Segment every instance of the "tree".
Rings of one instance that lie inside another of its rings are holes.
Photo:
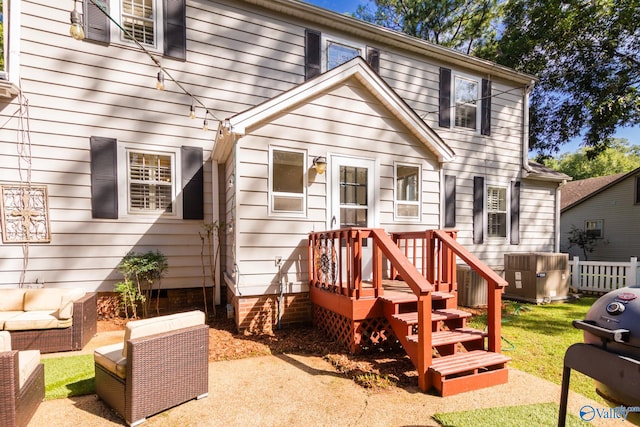
[[[496,31],[493,25],[501,10],[498,0],[435,0],[431,1],[417,0],[375,0],[373,9],[361,4],[353,16],[357,18],[383,26],[416,37],[469,54],[475,51],[479,46],[492,45],[495,41]]]
[[[640,167],[640,145],[634,145],[632,147],[627,139],[616,139],[612,140],[611,144],[594,159],[590,159],[588,155],[588,149],[582,148],[572,153],[566,153],[557,158],[538,159],[546,166],[566,174],[577,180],[614,174],[618,173],[629,172]]]
[[[592,233],[582,229],[577,228],[572,225],[569,234],[568,238],[569,244],[569,248],[576,246],[582,249],[583,254],[585,260],[588,260],[588,253],[592,253],[597,243],[597,240]]]
[[[618,127],[640,124],[640,0],[514,0],[506,3],[504,13],[504,31],[497,44],[497,50],[486,48],[479,52],[482,56],[518,70],[538,76],[540,80],[531,94],[531,123],[530,147],[545,155],[557,153],[561,145],[576,137],[583,137],[583,145],[590,148],[585,153],[591,159],[611,145],[611,137]]]

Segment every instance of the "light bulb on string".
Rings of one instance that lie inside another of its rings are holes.
[[[159,71],[157,75],[157,79],[156,86],[157,89],[162,91],[165,87],[164,82],[164,75],[162,71]]]
[[[77,12],[76,8],[77,4],[77,0],[74,3],[74,9],[70,13],[70,19],[71,23],[70,30],[70,35],[76,40],[83,40],[85,37],[85,33],[83,28],[82,21],[80,14]]]
[[[194,119],[196,118],[196,113],[195,106],[192,104],[190,108],[189,118]]]

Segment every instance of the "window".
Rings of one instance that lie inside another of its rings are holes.
[[[460,127],[472,129],[477,129],[478,113],[479,87],[478,81],[458,76],[454,77],[454,123],[456,127]]]
[[[395,166],[394,180],[395,178],[395,195],[394,199],[395,213],[396,218],[403,219],[420,219],[420,193],[421,195],[420,185],[421,181],[420,176],[420,169],[418,166],[398,163]]]
[[[162,154],[146,153],[135,151],[128,151],[128,205],[130,213],[145,213],[150,212],[173,213],[173,198],[175,181],[174,172],[174,159],[172,155]]]
[[[186,59],[186,0],[113,0],[109,2],[110,14],[128,34],[124,33],[118,25],[112,23],[97,5],[92,2],[84,1],[83,18],[86,40],[108,44],[115,41],[131,44],[139,43],[147,48],[177,59]]]
[[[326,69],[329,70],[334,68],[356,57],[361,55],[361,51],[358,48],[338,43],[330,41],[327,44],[327,65]]]
[[[487,211],[487,236],[490,238],[506,238],[507,234],[507,191],[506,187],[488,186],[487,191],[486,207]]]
[[[585,230],[588,237],[593,238],[603,238],[603,220],[586,220],[585,223]]]
[[[270,209],[271,213],[304,214],[306,211],[306,184],[305,180],[306,160],[306,155],[305,151],[289,150],[272,148],[270,151]]]
[[[130,33],[130,36],[124,33],[122,34],[123,40],[135,40],[142,44],[151,46],[155,46],[155,30],[156,26],[154,0],[121,0],[121,26]]]

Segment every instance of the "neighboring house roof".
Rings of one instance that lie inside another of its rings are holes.
[[[570,176],[547,167],[539,163],[529,160],[528,165],[530,170],[525,174],[524,178],[534,179],[544,181],[553,181],[560,182],[573,180]]]
[[[561,188],[561,212],[571,208],[576,205],[581,203],[632,175],[640,171],[640,168],[627,173],[621,173],[605,176],[591,178],[569,182]]]
[[[414,37],[377,25],[300,1],[294,0],[242,0],[248,3],[254,4],[281,13],[290,15],[302,21],[311,22],[351,34],[364,39],[368,42],[373,42],[400,48],[427,57],[436,58],[441,61],[480,72],[487,73],[493,77],[499,77],[527,85],[537,81],[537,78],[529,74],[519,72],[491,61],[478,58]]]
[[[433,129],[426,124],[410,106],[359,56],[349,61],[309,80],[261,104],[228,118],[223,122],[221,130],[217,135],[222,144],[216,143],[216,149],[213,156],[219,160],[225,157],[229,147],[224,143],[226,134],[244,135],[248,128],[267,122],[271,118],[297,105],[304,103],[320,94],[324,93],[350,79],[355,78],[395,116],[420,141],[437,157],[440,162],[449,162],[454,160],[455,153]]]

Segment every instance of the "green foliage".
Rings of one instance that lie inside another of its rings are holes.
[[[561,145],[576,137],[582,138],[585,146],[592,147],[589,156],[597,155],[611,144],[611,137],[618,127],[640,124],[640,4],[638,0],[573,0],[567,1],[549,0],[517,0],[506,2],[503,22],[504,30],[495,51],[483,51],[483,56],[499,63],[541,78],[531,94],[531,124],[530,147],[543,154],[557,153]]]
[[[640,166],[640,146],[636,145],[630,146],[628,140],[624,139],[613,139],[609,147],[603,151],[595,158],[590,158],[590,149],[584,147],[572,153],[566,153],[557,158],[537,159],[546,166],[566,174],[577,180],[614,174],[630,172]]]
[[[166,257],[158,251],[156,252],[150,251],[146,253],[136,253],[132,251],[127,254],[118,265],[118,269],[123,273],[124,281],[116,284],[115,289],[120,295],[121,303],[127,318],[129,318],[129,310],[131,310],[133,319],[137,317],[137,305],[141,302],[143,309],[143,316],[147,317],[149,313],[149,308],[150,298],[154,283],[157,283],[157,290],[160,291],[161,278],[168,268]],[[156,312],[158,308],[159,295],[156,301]]]
[[[380,25],[438,44],[461,51],[468,54],[473,52],[481,46],[495,43],[496,33],[493,23],[500,16],[502,4],[496,0],[443,0],[433,1],[411,0],[375,0],[373,9],[361,4],[353,16],[357,18]]]
[[[576,227],[572,225],[570,230],[568,234],[569,248],[576,246],[582,249],[585,261],[588,260],[588,254],[592,252],[597,243],[597,239],[593,235],[587,231]]]

